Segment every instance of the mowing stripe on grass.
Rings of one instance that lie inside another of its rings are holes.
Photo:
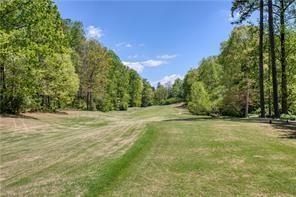
[[[103,170],[103,173],[98,175],[94,182],[92,182],[85,196],[98,196],[104,192],[113,183],[117,180],[119,176],[123,174],[133,162],[134,161],[142,155],[148,150],[149,150],[152,145],[154,140],[155,140],[156,136],[157,129],[153,126],[151,125],[147,125],[144,132],[139,138],[132,146],[129,150],[119,158],[114,161]]]

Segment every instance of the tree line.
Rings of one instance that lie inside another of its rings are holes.
[[[197,114],[214,113],[236,116],[248,116],[250,112],[260,114],[261,117],[272,117],[279,118],[281,114],[296,114],[296,33],[295,29],[296,11],[296,5],[295,0],[253,0],[249,1],[234,0],[232,3],[232,16],[236,16],[234,24],[241,24],[246,20],[248,24],[235,27],[231,33],[229,39],[221,44],[221,51],[219,55],[214,57],[210,57],[203,60],[198,68],[190,70],[185,77],[184,82],[184,87],[186,102],[190,111]],[[251,14],[255,12],[259,13],[259,25],[253,24],[254,18]]]
[[[202,60],[198,68],[192,69],[186,74],[184,80],[178,79],[172,84],[158,84],[155,89],[146,79],[142,79],[138,73],[124,65],[114,51],[104,47],[98,40],[86,38],[83,23],[61,18],[59,11],[52,0],[15,0],[11,1],[5,0],[0,3],[0,97],[1,113],[19,113],[23,111],[53,111],[65,108],[72,108],[84,110],[98,110],[102,111],[125,110],[129,107],[145,107],[153,105],[162,105],[185,101],[190,111],[196,114],[205,114],[209,113],[236,116],[246,116],[250,113],[259,113],[262,117],[269,116],[278,118],[281,114],[296,114],[296,40],[295,21],[296,15],[295,0],[253,0],[249,1],[233,0],[232,14],[237,17],[233,23],[240,24],[254,20],[252,13],[259,12],[259,24],[240,25],[234,28],[228,39],[221,44],[221,51],[219,55],[206,58]]]
[[[105,47],[95,39],[88,39],[85,35],[83,23],[66,19],[62,19],[55,3],[51,0],[10,0],[0,2],[0,49],[1,113],[19,113],[25,111],[54,111],[68,107],[84,110],[98,110],[102,111],[125,110],[129,107],[144,107],[156,104],[166,104],[172,96],[168,88],[160,84],[155,89],[146,79],[142,79],[136,71],[129,68],[123,64],[115,52]],[[170,103],[178,99],[176,94],[176,99],[171,99]]]

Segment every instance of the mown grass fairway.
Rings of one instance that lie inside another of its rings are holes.
[[[1,117],[1,196],[40,196],[44,195],[67,196],[80,195],[95,196],[99,195],[106,196],[221,196],[228,195],[263,196],[296,196],[296,141],[293,133],[295,128],[286,129],[272,125],[237,119],[210,119],[206,117],[198,117],[190,115],[186,110],[176,105],[168,106],[142,108],[133,108],[126,112],[112,112],[108,113],[94,112],[81,112],[69,111],[59,114],[35,113],[16,118],[6,117]]]

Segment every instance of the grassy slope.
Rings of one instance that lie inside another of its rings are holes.
[[[108,196],[148,196],[190,196],[194,195],[209,196],[224,195],[267,196],[296,196],[296,144],[295,139],[291,139],[285,138],[285,134],[269,125],[233,120],[213,120],[198,118],[197,119],[188,117],[183,120],[179,120],[182,116],[178,119],[171,121],[164,121],[151,124],[158,132],[152,148],[143,158],[132,163],[127,172],[120,176],[118,181],[103,195]]]
[[[96,180],[91,183],[87,192],[84,196],[94,196],[101,195],[115,183],[118,181],[118,177],[125,176],[128,171],[129,167],[135,162],[142,158],[145,154],[149,150],[155,139],[157,130],[149,125],[145,131],[127,152],[117,159],[112,161],[109,165],[107,165],[103,172],[97,175]]]
[[[166,106],[141,109],[132,109],[127,112],[113,112],[104,114],[96,112],[72,112],[68,115],[34,114],[39,120],[25,119],[5,119],[3,128],[1,132],[1,194],[60,194],[65,195],[86,193],[90,196],[98,195],[109,196],[173,196],[177,195],[182,196],[199,194],[203,196],[222,195],[272,195],[291,196],[296,195],[296,172],[295,168],[296,158],[296,144],[295,139],[279,138],[284,135],[269,125],[232,120],[212,120],[194,117],[185,110],[174,106]],[[7,124],[13,120],[17,124]]]
[[[0,165],[0,182],[1,190],[0,195],[54,195],[60,194],[65,196],[82,194],[87,192],[110,167],[116,161],[128,150],[143,132],[146,123],[171,117],[171,114],[175,114],[175,108],[155,107],[143,109],[135,108],[131,109],[127,112],[112,112],[108,113],[92,112],[76,112],[68,111],[67,114],[29,113],[22,117],[15,118],[1,117],[0,126]],[[155,115],[154,111],[158,111],[160,115]]]

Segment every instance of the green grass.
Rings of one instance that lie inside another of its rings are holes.
[[[143,135],[139,137],[139,138],[127,152],[119,158],[107,165],[102,174],[98,174],[98,176],[95,180],[90,186],[88,191],[85,196],[94,196],[102,194],[106,189],[111,189],[114,184],[117,180],[117,178],[121,176],[125,176],[127,170],[133,162],[135,162],[141,158],[148,151],[152,144],[156,136],[156,131],[154,127],[148,126],[145,131]]]
[[[28,118],[2,118],[0,133],[1,163],[0,176],[1,192],[0,196],[39,196],[47,195],[60,196],[208,196],[296,196],[296,150],[295,127],[291,126],[286,128],[243,119],[211,119],[207,117],[199,117],[191,115],[188,111],[175,105],[170,106],[157,106],[146,108],[133,108],[126,112],[112,112],[108,113],[94,112],[75,112],[67,111],[68,115],[40,113],[26,114]]]
[[[109,191],[105,196],[135,196],[138,194],[143,194],[143,196],[189,196],[193,195],[202,196],[238,196],[296,196],[296,171],[295,167],[296,161],[296,149],[295,142],[291,140],[278,138],[278,133],[268,126],[255,123],[246,123],[234,121],[196,119],[198,120],[163,122],[154,124],[160,134],[151,149],[142,160],[132,165],[129,170],[129,176],[122,177],[122,181],[116,188]]]

